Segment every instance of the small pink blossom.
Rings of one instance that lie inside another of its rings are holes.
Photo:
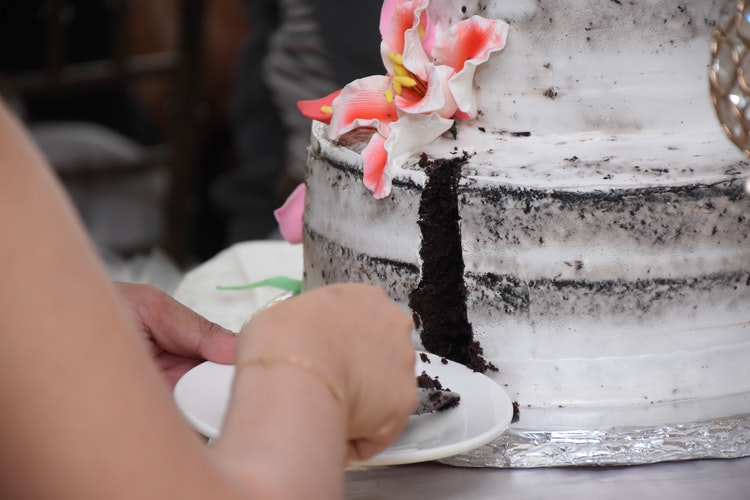
[[[277,220],[282,237],[288,242],[294,244],[301,243],[303,238],[303,216],[306,194],[306,187],[304,183],[300,183],[290,195],[282,206],[274,211],[274,216]]]

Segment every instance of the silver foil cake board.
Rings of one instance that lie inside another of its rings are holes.
[[[647,412],[644,408],[587,410],[590,418],[581,421],[591,423],[597,418],[602,422],[610,421],[613,415],[622,422],[631,420],[641,413],[644,425],[622,425],[610,427],[571,428],[567,423],[574,418],[567,409],[541,410],[521,409],[519,421],[515,423],[499,438],[488,444],[466,453],[441,460],[445,464],[467,467],[524,468],[571,466],[618,466],[712,458],[721,459],[750,456],[750,393],[712,399],[650,405]],[[669,424],[652,423],[671,410],[677,423]],[[728,403],[742,411],[732,416],[718,416]],[[706,418],[688,420],[698,412],[702,412]],[[557,427],[553,423],[556,412],[560,416]],[[575,410],[573,416],[581,417],[582,410]]]

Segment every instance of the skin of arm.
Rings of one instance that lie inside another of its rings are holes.
[[[3,236],[0,248],[3,276],[0,286],[0,396],[4,409],[0,422],[4,445],[0,451],[0,498],[207,498],[212,494],[241,497],[222,471],[208,458],[200,441],[182,419],[129,316],[99,261],[68,199],[23,130],[5,108],[0,108],[0,230]]]
[[[0,259],[4,274],[0,287],[0,400],[4,401],[1,415],[0,494],[2,498],[112,499],[215,498],[298,498],[301,490],[306,498],[337,498],[342,496],[341,464],[346,456],[368,456],[395,438],[416,402],[413,373],[413,349],[407,348],[410,326],[404,314],[382,297],[377,300],[366,286],[353,286],[342,300],[340,288],[292,300],[282,311],[260,315],[248,325],[237,347],[237,359],[248,359],[260,353],[297,353],[319,366],[345,394],[343,407],[316,378],[294,366],[244,369],[237,377],[225,431],[217,445],[208,449],[182,418],[124,302],[109,281],[68,199],[17,121],[0,104]],[[362,348],[353,334],[356,316],[334,321],[335,315],[364,297],[382,318],[385,328],[370,327]],[[373,376],[373,366],[357,367],[363,351],[368,348],[380,367],[390,355],[396,361],[383,381]],[[381,410],[367,415],[368,406],[356,407],[371,396],[380,397]],[[298,328],[294,335],[272,335],[289,327]],[[293,411],[301,401],[306,405],[304,412]],[[398,331],[379,336],[387,327]],[[396,340],[395,348],[383,344]],[[310,322],[302,317],[314,313]]]

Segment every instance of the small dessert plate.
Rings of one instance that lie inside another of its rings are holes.
[[[410,416],[406,427],[400,437],[385,450],[368,460],[357,464],[363,466],[378,466],[404,464],[435,460],[464,453],[483,445],[499,437],[509,427],[513,413],[512,401],[501,387],[483,374],[475,372],[458,363],[443,360],[439,357],[428,353],[418,353],[415,374],[420,374],[424,371],[429,375],[438,379],[443,387],[459,393],[462,397],[458,406],[441,412]],[[219,436],[229,398],[234,366],[205,362],[191,370],[182,377],[175,387],[174,396],[178,406],[194,429],[205,436],[212,439]]]

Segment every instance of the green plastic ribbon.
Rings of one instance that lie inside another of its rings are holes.
[[[284,276],[276,276],[246,285],[228,286],[217,285],[217,290],[244,290],[268,286],[278,288],[296,295],[302,292],[302,281]]]

